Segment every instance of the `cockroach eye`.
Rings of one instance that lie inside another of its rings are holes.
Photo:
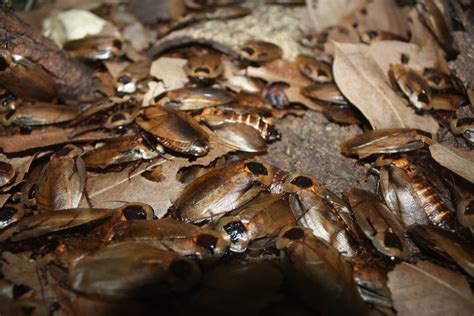
[[[318,76],[323,76],[327,77],[328,75],[326,71],[319,69],[317,72]]]
[[[223,227],[227,234],[229,235],[231,242],[234,242],[238,240],[243,238],[244,233],[246,232],[246,228],[245,227],[242,223],[241,221],[235,221],[227,224]]]
[[[384,245],[389,248],[396,248],[402,250],[403,250],[403,246],[401,241],[399,237],[395,234],[391,232],[386,232],[385,235],[384,241]]]
[[[377,35],[378,37],[378,32],[376,31],[368,31],[367,34],[371,40],[372,39],[375,38]]]
[[[244,51],[250,55],[253,55],[255,53],[254,49],[253,49],[250,47],[246,47],[242,49]]]
[[[123,209],[123,213],[125,217],[127,220],[138,219],[146,219],[146,212],[144,211],[142,206],[134,205],[130,205],[132,206],[128,206]]]
[[[282,237],[285,238],[292,240],[296,240],[300,239],[304,237],[304,231],[300,228],[292,228],[284,233]]]
[[[121,49],[122,47],[122,42],[116,39],[116,40],[113,41],[113,46],[118,49]]]
[[[295,178],[290,182],[290,183],[295,185],[301,188],[307,188],[312,186],[313,185],[313,181],[307,177],[303,176],[299,176]]]
[[[246,166],[253,174],[258,175],[268,175],[268,171],[266,167],[262,164],[257,162],[250,162],[246,163]]]
[[[118,78],[118,82],[123,83],[121,84],[126,84],[131,82],[132,80],[133,79],[129,76],[127,75],[123,75]]]
[[[418,101],[423,103],[425,104],[429,104],[429,99],[427,94],[423,92],[418,95]]]
[[[467,215],[474,215],[474,201],[470,201],[466,207],[465,206],[465,210],[464,214]]]
[[[211,235],[205,234],[198,236],[196,242],[197,244],[207,250],[212,254],[214,254],[215,249],[217,245],[218,239],[217,237]]]

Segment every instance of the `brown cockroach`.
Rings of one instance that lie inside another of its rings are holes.
[[[348,194],[348,199],[355,218],[357,223],[367,238],[371,240],[375,248],[380,252],[390,257],[405,259],[408,255],[406,242],[403,229],[395,216],[383,203],[379,201],[377,196],[370,192],[353,187]]]
[[[221,55],[214,53],[209,53],[207,54],[196,55],[189,58],[183,68],[184,71],[191,81],[208,85],[212,84],[218,77],[222,76],[224,70],[223,66],[221,62]]]
[[[282,135],[272,126],[272,118],[265,113],[254,113],[257,111],[246,111],[245,107],[237,107],[234,109],[230,107],[216,107],[204,109],[199,116],[199,119],[211,127],[220,125],[226,123],[239,123],[247,125],[255,129],[260,133],[261,137],[267,141],[274,141],[280,139]]]
[[[462,118],[458,118],[451,120],[450,124],[451,130],[455,135],[461,135],[466,139],[472,144],[474,144],[474,117],[464,117]]]
[[[301,89],[301,93],[305,96],[316,100],[325,102],[331,104],[348,105],[348,101],[346,99],[335,84],[323,84],[325,85],[317,84],[312,84],[312,85],[305,87]]]
[[[63,47],[65,50],[69,52],[72,56],[86,59],[95,60],[107,60],[116,57],[120,56],[122,53],[122,42],[118,39],[112,36],[100,36],[94,35],[92,36],[87,36],[81,39],[74,40],[66,42]]]
[[[238,50],[239,58],[243,61],[253,64],[260,64],[267,63],[282,57],[283,52],[281,48],[277,45],[266,41],[250,40],[241,45]]]
[[[353,276],[351,267],[343,258],[336,249],[324,240],[314,236],[311,229],[297,226],[291,226],[282,230],[277,240],[276,245],[281,252],[282,265],[290,283],[301,299],[307,303],[312,310],[324,315],[364,315],[368,314],[368,309],[359,294]]]
[[[147,80],[150,76],[149,72],[151,65],[151,60],[147,59],[143,59],[132,63],[123,70],[119,75],[115,83],[115,89],[120,93],[129,94],[134,93],[141,88],[141,84]]]
[[[450,76],[439,70],[435,68],[425,68],[422,74],[425,79],[426,79],[428,84],[432,90],[443,91],[450,90],[454,89],[454,86]]]
[[[168,91],[163,99],[159,99],[159,104],[163,104],[164,107],[170,108],[176,110],[197,110],[209,107],[226,104],[234,101],[235,99],[234,95],[226,90],[209,87],[203,88],[190,88],[187,87]]]
[[[240,123],[230,123],[224,122],[224,123],[210,127],[213,133],[222,141],[233,148],[240,151],[245,152],[265,152],[268,148],[267,144],[260,134],[257,130],[251,127],[246,124]]]
[[[423,110],[428,110],[432,109],[431,101],[432,97],[432,93],[427,81],[420,73],[413,69],[403,65],[390,65],[389,76],[395,81],[397,85],[400,89],[406,96],[413,107],[418,111]]]
[[[25,215],[25,211],[24,207],[20,204],[7,204],[0,208],[0,230],[2,230],[14,223],[15,223],[22,219]]]
[[[2,161],[0,161],[0,188],[10,183],[15,179],[16,175],[16,170],[10,163]]]
[[[175,111],[162,107],[153,106],[145,109],[142,116],[137,118],[136,122],[142,129],[156,137],[162,145],[174,151],[193,156],[205,156],[209,150],[208,139],[208,135],[196,121],[188,114],[183,112]]]
[[[356,255],[358,250],[356,245],[357,235],[357,230],[352,220],[349,208],[343,200],[339,198],[333,193],[319,185],[314,179],[296,173],[287,176],[284,185],[285,192],[290,193],[289,201],[298,223],[300,225],[311,229],[316,236],[327,241],[345,256],[352,256]]]
[[[302,74],[314,81],[321,84],[333,82],[333,78],[331,66],[324,62],[318,60],[308,55],[301,54],[297,56],[296,61],[298,68]]]
[[[474,250],[472,246],[462,240],[455,234],[430,225],[416,225],[409,228],[407,232],[409,236],[421,250],[430,254],[434,253],[457,264],[467,273],[472,277],[474,277]]]
[[[383,156],[376,161],[376,165],[381,167],[380,172],[380,184],[385,201],[389,207],[397,216],[403,226],[407,227],[416,224],[424,225],[430,223],[444,229],[450,230],[454,229],[455,213],[449,209],[438,193],[434,191],[432,187],[427,181],[415,164],[410,161],[408,157],[403,155],[398,158],[388,159]]]
[[[36,186],[36,193],[35,198],[37,207],[40,212],[54,211],[56,210],[76,208],[79,204],[84,192],[86,172],[84,162],[80,156],[80,149],[74,146],[66,146],[52,155],[49,162],[44,166],[39,180]]]
[[[181,255],[194,257],[206,261],[215,260],[223,256],[228,246],[229,242],[224,239],[221,233],[210,229],[203,228],[190,224],[170,219],[164,219],[160,220],[150,220],[146,221],[140,220],[130,220],[118,223],[109,232],[106,239],[112,242],[130,241],[148,244],[162,250],[171,250]]]
[[[192,182],[187,185],[175,203],[171,211],[173,215],[185,221],[196,222],[201,222],[207,220],[216,220],[227,212],[239,207],[253,199],[264,189],[270,187],[272,180],[272,168],[265,164],[254,161],[247,161],[215,169],[197,178]]]
[[[141,137],[131,136],[120,137],[122,138],[113,139],[91,151],[86,153],[82,157],[86,167],[93,168],[99,168],[103,169],[113,165],[126,163],[141,160],[139,159],[148,160],[153,159],[164,153],[164,148],[150,137],[149,141],[148,141]]]
[[[167,296],[177,292],[183,292],[188,290],[198,282],[200,277],[200,270],[195,262],[170,251],[161,250],[147,244],[128,242],[124,242],[107,246],[90,255],[83,256],[74,262],[68,271],[68,285],[75,291],[101,297],[120,298],[155,298],[159,295]]]
[[[263,238],[275,238],[283,227],[296,225],[296,220],[290,207],[287,199],[282,195],[261,194],[261,195],[244,206],[232,212],[230,216],[222,217],[216,224],[215,229],[222,232],[227,240],[230,242],[230,250],[234,252],[244,252],[252,241]]]
[[[7,50],[1,48],[0,53],[0,84],[13,94],[24,99],[46,101],[51,101],[57,97],[57,88],[56,83],[51,74],[50,74],[40,66],[36,64],[32,61],[20,55],[12,54]]]
[[[2,118],[2,124],[7,126],[13,124],[24,127],[56,124],[68,122],[74,119],[80,112],[79,108],[72,106],[66,106],[57,104],[42,102],[34,102],[34,103],[17,106],[14,112]]]
[[[416,150],[435,143],[436,141],[436,135],[421,130],[406,128],[393,128],[389,129],[383,129],[371,130],[346,140],[341,143],[341,153],[346,156],[351,156],[356,155],[360,160],[375,154],[401,153]]]

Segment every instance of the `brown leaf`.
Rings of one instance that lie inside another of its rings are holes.
[[[150,75],[154,77],[163,81],[164,85],[167,90],[171,90],[181,88],[188,82],[188,78],[184,72],[183,67],[186,62],[185,59],[165,57],[161,57],[153,62],[150,69]]]
[[[0,208],[3,207],[3,206],[9,198],[10,198],[11,194],[0,194]]]
[[[435,68],[439,64],[445,62],[443,58],[436,53],[430,46],[425,46],[421,47],[415,44],[411,43],[396,41],[379,41],[381,42],[376,42],[370,45],[368,49],[369,53],[381,69],[386,78],[388,79],[388,73],[390,64],[401,64],[402,54],[409,58],[407,65],[411,67],[421,70],[424,68]]]
[[[2,272],[5,278],[9,280],[17,285],[25,285],[31,288],[36,291],[41,291],[42,287],[41,281],[38,273],[37,272],[38,267],[36,261],[29,258],[23,254],[14,254],[10,252],[4,252],[1,259],[2,261]]]
[[[473,183],[474,183],[474,151],[470,150],[465,151],[457,148],[450,147],[437,143],[429,147],[432,156],[434,160],[444,167],[450,170]]]
[[[23,180],[25,174],[27,173],[30,166],[36,155],[32,155],[34,156],[18,157],[17,157],[9,159],[6,158],[4,159],[0,157],[0,161],[2,161],[6,162],[10,164],[14,167],[16,174],[14,181],[5,187],[0,188],[0,192],[5,192],[9,190],[11,188],[15,186]]]
[[[421,129],[432,133],[436,133],[438,126],[437,122],[430,116],[422,116],[415,114],[413,110],[407,105],[404,99],[395,93],[385,78],[384,74],[370,54],[369,49],[366,45],[358,44],[350,44],[336,43],[336,55],[333,67],[334,77],[339,88],[346,98],[360,110],[370,122],[374,129],[385,128],[396,128],[401,127]]]
[[[206,165],[221,156],[232,150],[228,147],[218,144],[205,156],[199,158],[192,162],[185,158],[170,156],[166,159],[160,158],[149,162],[145,162],[137,169],[133,172],[133,166],[125,169],[119,172],[111,172],[106,174],[100,173],[89,173],[87,181],[86,189],[93,207],[102,207],[111,208],[120,206],[124,203],[120,201],[146,203],[152,206],[157,217],[162,218],[175,199],[176,199],[183,188],[183,184],[178,181],[176,177],[178,171],[182,168],[193,165]],[[141,175],[146,171],[156,167],[161,167],[161,176],[162,180],[159,182],[150,181]],[[79,207],[89,207],[87,201],[84,196]]]
[[[389,279],[388,285],[392,293],[392,297],[395,308],[400,316],[407,315],[415,315],[419,316],[430,315],[471,315],[474,308],[474,300],[468,283],[462,275],[434,264],[427,261],[420,261],[415,265],[404,263],[398,264],[393,271],[388,274]]]
[[[65,129],[54,127],[47,127],[49,128],[33,131],[27,135],[18,134],[11,136],[0,136],[0,149],[6,153],[15,153],[38,148],[68,143],[93,141],[94,140],[103,140],[118,137],[117,135],[104,131],[94,131],[80,135],[71,140],[69,136],[74,130],[74,128],[70,129]]]

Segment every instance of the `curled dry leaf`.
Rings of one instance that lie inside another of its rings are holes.
[[[150,75],[158,79],[162,80],[167,90],[171,90],[181,88],[188,82],[188,78],[184,72],[183,67],[186,63],[185,59],[165,57],[161,57],[153,62],[150,69]]]
[[[388,274],[389,279],[388,283],[392,296],[394,306],[400,316],[409,315],[416,315],[420,316],[429,315],[471,315],[474,308],[474,298],[472,294],[468,283],[462,275],[447,269],[426,261],[420,261],[416,265],[405,263],[398,264],[393,271]]]
[[[407,105],[401,97],[395,93],[385,78],[385,75],[375,61],[371,56],[367,46],[360,44],[350,44],[336,43],[336,55],[333,67],[334,77],[339,88],[346,98],[358,108],[370,122],[374,129],[403,127],[420,129],[432,133],[436,133],[438,125],[434,118],[427,116],[422,116],[418,115],[411,109]]]
[[[430,152],[434,160],[444,167],[450,170],[473,183],[474,183],[474,151],[470,150],[466,151],[456,148],[450,147],[438,143],[430,146]]]

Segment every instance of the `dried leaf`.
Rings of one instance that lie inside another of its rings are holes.
[[[37,265],[35,261],[29,258],[23,254],[14,254],[10,252],[4,252],[2,256],[2,272],[5,278],[9,280],[17,285],[25,285],[37,291],[41,291],[42,286],[41,281],[37,272]]]
[[[400,316],[407,315],[416,315],[420,316],[427,315],[471,315],[474,308],[474,299],[467,281],[462,275],[434,264],[427,261],[420,261],[415,265],[404,263],[398,264],[393,271],[388,274],[389,279],[388,283],[392,296],[394,306]]]
[[[183,184],[178,181],[176,175],[181,168],[193,165],[206,165],[221,156],[232,150],[231,148],[218,144],[205,156],[199,158],[192,162],[185,158],[171,156],[166,159],[160,158],[151,162],[145,162],[137,169],[133,171],[133,166],[122,171],[118,172],[112,172],[105,174],[101,173],[95,174],[89,172],[86,188],[90,200],[93,207],[102,207],[109,208],[121,206],[123,203],[119,201],[133,202],[135,201],[150,204],[153,208],[157,217],[162,218],[174,200],[179,194],[183,188]],[[141,175],[146,171],[156,167],[161,167],[161,172],[162,180],[159,182],[150,181]],[[83,198],[79,207],[88,207],[87,199]]]
[[[440,60],[440,56],[429,46],[419,47],[418,45],[411,43],[396,41],[382,41],[373,43],[369,46],[368,50],[373,59],[375,60],[388,80],[388,72],[391,64],[401,64],[402,55],[407,56],[409,59],[407,66],[421,70],[424,68],[435,68],[439,63],[444,62],[444,59]]]
[[[0,194],[0,208],[4,206],[3,205],[7,202],[7,200],[10,198],[11,194]]]
[[[152,63],[150,71],[150,75],[158,79],[162,80],[167,90],[182,88],[188,82],[188,78],[184,72],[183,67],[187,60],[178,58],[163,57],[156,60]]]
[[[450,147],[437,143],[429,147],[433,159],[443,166],[464,178],[468,180],[472,183],[474,183],[474,151],[470,150],[465,151],[457,148]]]
[[[70,136],[74,129],[75,128],[65,129],[54,127],[50,127],[40,130],[33,130],[29,135],[18,134],[11,136],[0,136],[0,149],[5,153],[13,153],[22,152],[27,150],[62,144],[72,142],[82,142],[111,139],[119,136],[118,135],[105,131],[94,131],[83,134],[71,139]]]
[[[335,80],[339,88],[346,98],[358,108],[366,117],[372,125],[374,129],[385,128],[396,128],[401,127],[421,129],[432,133],[436,133],[438,126],[437,122],[431,116],[422,116],[415,114],[413,110],[409,108],[404,99],[394,92],[386,79],[384,74],[370,54],[369,49],[366,45],[358,44],[350,44],[336,43],[336,54],[333,69]]]
[[[14,167],[16,174],[14,181],[5,187],[0,188],[0,192],[6,192],[6,191],[20,183],[23,179],[36,155],[32,155],[34,156],[18,157],[17,157],[9,159],[0,157],[0,161],[6,162],[10,164]]]
[[[157,35],[149,29],[145,29],[143,25],[139,22],[129,24],[123,31],[123,34],[126,40],[128,40],[134,49],[138,51],[141,51],[149,47],[154,40]]]

